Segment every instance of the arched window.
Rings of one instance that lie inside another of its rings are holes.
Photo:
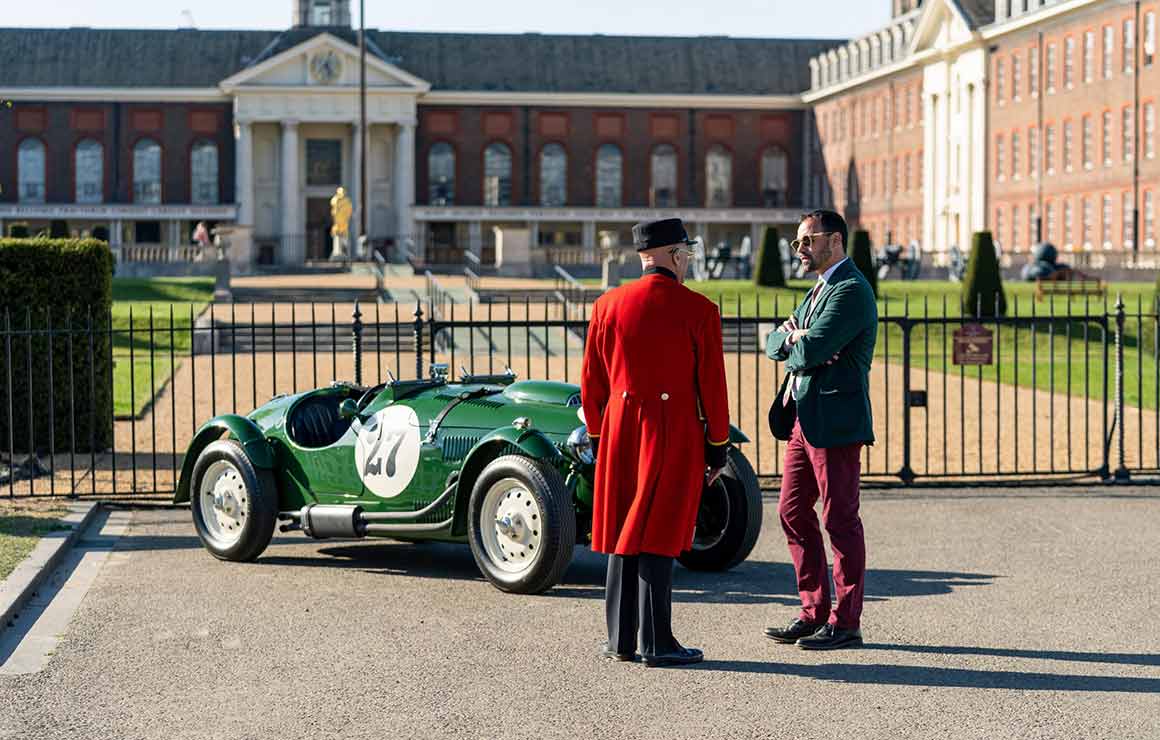
[[[728,207],[732,205],[731,185],[732,181],[732,156],[723,146],[716,145],[709,150],[706,159],[706,207]]]
[[[195,143],[192,149],[190,158],[192,203],[199,204],[215,204],[219,203],[218,172],[218,148],[213,142],[203,140]]]
[[[135,203],[156,204],[161,203],[161,147],[159,143],[150,139],[140,139],[134,147],[133,158],[133,199]]]
[[[613,144],[604,144],[598,148],[596,159],[596,207],[620,207],[622,203],[622,154],[620,148]]]
[[[540,158],[540,202],[543,207],[556,207],[566,205],[566,185],[567,155],[562,145],[553,143],[544,146],[541,151]]]
[[[677,156],[674,147],[665,143],[654,148],[651,157],[651,179],[650,198],[652,207],[661,208],[669,208],[677,206]]]
[[[765,150],[762,156],[762,192],[764,207],[770,208],[786,206],[788,189],[788,161],[785,152],[777,147],[772,147]]]
[[[93,204],[103,202],[103,147],[99,142],[93,139],[84,139],[77,144],[74,155],[75,192],[74,197],[75,203]]]
[[[18,148],[18,193],[19,201],[25,203],[44,203],[46,195],[46,159],[45,146],[41,140],[33,138],[27,138],[22,141]]]
[[[428,155],[428,175],[429,205],[446,206],[454,205],[455,199],[455,151],[448,142],[437,142],[430,149]]]
[[[488,146],[484,154],[484,206],[511,206],[511,182],[512,160],[510,149],[504,144],[496,142]]]

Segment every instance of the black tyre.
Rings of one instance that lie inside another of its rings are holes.
[[[761,490],[755,473],[746,458],[737,448],[729,449],[728,465],[713,486],[705,488],[702,494],[692,548],[679,556],[678,561],[689,570],[718,571],[730,569],[747,558],[759,538],[762,522]]]
[[[233,561],[253,561],[264,551],[271,539],[277,514],[278,495],[276,482],[271,471],[255,468],[240,443],[233,440],[219,440],[208,445],[199,456],[193,470],[191,493],[192,516],[198,536],[205,548],[218,559]]]
[[[518,455],[506,455],[493,460],[482,472],[473,487],[469,505],[469,542],[475,561],[485,577],[501,591],[528,594],[545,591],[557,583],[570,563],[576,536],[576,515],[570,496],[559,473],[555,468],[530,458]]]

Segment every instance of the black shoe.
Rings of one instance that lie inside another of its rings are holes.
[[[700,649],[682,647],[678,645],[676,649],[667,653],[652,655],[642,655],[643,660],[646,666],[653,667],[685,665],[703,662],[703,653]]]
[[[617,652],[609,648],[609,644],[607,642],[602,645],[602,657],[613,661],[626,662],[636,661],[637,657],[636,652],[629,652],[625,653]]]
[[[767,637],[779,643],[788,644],[796,643],[800,638],[812,635],[824,626],[824,622],[813,623],[796,618],[783,628],[771,627],[765,628],[764,632]]]
[[[825,624],[812,635],[800,638],[796,643],[799,648],[810,650],[828,650],[859,647],[863,645],[862,635],[859,629],[841,629],[832,624]]]

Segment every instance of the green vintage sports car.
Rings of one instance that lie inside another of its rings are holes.
[[[343,382],[300,394],[279,396],[247,415],[216,416],[198,430],[185,456],[174,502],[190,502],[196,531],[207,551],[222,560],[251,561],[264,551],[279,520],[281,531],[300,530],[314,538],[390,537],[397,540],[467,542],[483,575],[502,591],[540,593],[557,583],[570,563],[573,546],[590,541],[594,460],[582,419],[578,386],[559,382],[517,381],[514,375],[465,375],[451,383],[444,366],[434,365],[429,379],[390,382],[367,389]],[[746,559],[758,537],[762,519],[760,490],[754,471],[736,445],[749,440],[734,427],[728,466],[716,484],[704,490],[692,549],[679,558],[686,568],[723,571]]]

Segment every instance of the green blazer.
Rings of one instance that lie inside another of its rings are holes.
[[[873,289],[851,260],[847,259],[834,272],[818,296],[811,312],[806,299],[794,312],[799,327],[804,325],[809,314],[807,334],[786,351],[783,345],[788,333],[775,330],[767,336],[766,354],[771,360],[782,361],[788,374],[773,404],[780,405],[791,371],[801,377],[796,408],[797,417],[806,440],[812,446],[820,448],[838,447],[856,443],[873,444],[874,438],[869,389],[869,373],[877,335],[877,309]],[[826,364],[837,353],[839,359],[831,365]],[[781,408],[771,409],[771,419]]]

